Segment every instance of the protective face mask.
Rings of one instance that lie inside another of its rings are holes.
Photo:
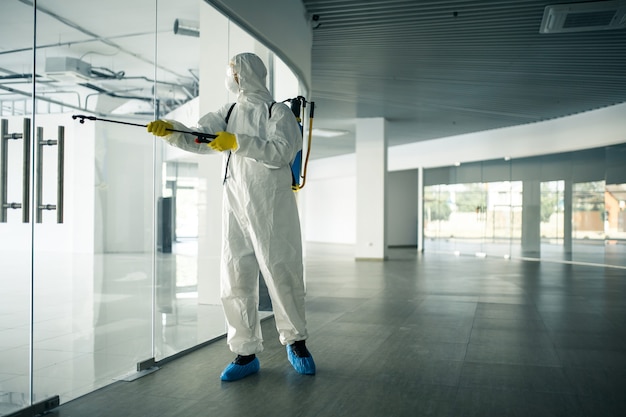
[[[232,76],[227,76],[225,79],[225,85],[227,89],[227,90],[236,95],[239,94],[239,85]]]

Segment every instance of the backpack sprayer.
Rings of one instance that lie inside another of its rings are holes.
[[[306,156],[304,162],[304,167],[302,164],[302,150],[299,151],[290,165],[292,172],[292,189],[297,192],[305,186],[307,169],[311,146],[312,138],[312,127],[313,125],[315,102],[309,102],[310,106],[309,116],[308,139],[306,150]],[[295,98],[282,101],[284,102],[290,102],[291,109],[299,125],[301,134],[303,136],[303,127],[301,115],[301,110],[306,107],[307,101],[302,95]]]
[[[290,165],[292,174],[292,190],[298,191],[305,186],[307,169],[312,139],[312,131],[315,102],[309,102],[310,106],[307,151],[303,167],[302,162],[302,150],[299,151]],[[301,116],[301,109],[306,107],[307,101],[302,95],[295,98],[284,100],[283,103],[290,102],[291,108],[300,128],[300,132],[303,139],[303,128]],[[85,120],[100,121],[147,128],[147,125],[100,118],[94,116],[82,115],[72,115],[73,120],[79,119],[80,124],[84,124]],[[174,132],[191,134],[197,137],[196,143],[208,143],[218,135],[194,131],[188,131],[173,129],[165,129]]]

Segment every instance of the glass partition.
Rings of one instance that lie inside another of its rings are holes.
[[[457,253],[483,256],[526,257],[571,262],[581,262],[602,265],[626,266],[626,148],[625,144],[593,149],[512,160],[487,161],[424,170],[424,250],[453,251]],[[480,181],[475,179],[480,171]]]
[[[426,186],[424,189],[424,231],[425,247],[437,251],[446,252],[450,252],[454,250],[453,246],[450,240],[454,237],[451,225],[452,221],[451,219],[454,205],[451,197],[451,193],[446,184],[438,184],[440,185]]]
[[[472,253],[481,256],[484,252],[483,244],[488,230],[487,201],[487,191],[488,185],[485,183],[463,183],[450,186],[454,209],[451,218],[455,247],[455,251],[459,253]]]
[[[34,10],[32,6],[19,2],[8,2],[0,2],[0,73],[0,116],[1,122],[0,145],[0,415],[8,414],[29,405],[33,396],[32,380],[30,371],[32,364],[32,352],[29,348],[32,329],[31,325],[32,263],[32,214],[29,206],[32,184],[30,180],[32,157],[31,130],[33,125],[32,102],[30,98],[32,94],[33,32]]]
[[[605,264],[616,264],[620,262],[624,263],[626,247],[626,169],[625,165],[626,157],[626,144],[622,145],[611,146],[606,148],[605,202],[605,231],[606,235],[604,256],[605,255]]]
[[[486,183],[487,191],[486,211],[485,216],[486,220],[486,234],[482,253],[509,258],[512,254],[514,247],[518,247],[521,236],[521,215],[522,193],[522,183],[519,181],[502,181],[496,182]]]
[[[540,228],[543,256],[558,258],[563,256],[564,241],[564,181],[549,181],[541,183],[540,222]]]
[[[154,225],[154,144],[143,128],[120,123],[110,123],[103,120],[86,120],[82,124],[72,116],[85,115],[127,123],[138,123],[145,119],[137,114],[152,107],[155,30],[153,0],[137,0],[131,8],[119,3],[92,3],[88,13],[99,18],[85,20],[83,1],[38,0],[37,5],[35,108],[35,171],[33,293],[33,385],[35,398],[57,395],[64,402],[136,372],[138,363],[153,357]],[[141,59],[131,58],[136,41],[152,46],[142,52]],[[116,31],[109,29],[114,20]]]
[[[178,151],[146,132],[145,124],[157,118],[174,118],[194,127],[201,112],[213,110],[232,99],[224,87],[224,70],[231,55],[246,51],[257,52],[269,69],[268,82],[280,101],[300,94],[297,78],[275,55],[205,2],[196,0],[89,3],[88,16],[83,1],[40,0],[0,2],[0,115],[3,123],[0,139],[0,379],[0,415],[8,415],[45,399],[53,407],[118,380],[131,380],[155,369],[154,364],[225,334],[226,328],[219,298],[220,222],[210,222],[221,213],[221,158],[200,156]]]
[[[604,259],[605,233],[605,220],[606,216],[605,199],[605,186],[604,181],[591,181],[593,182],[573,183],[572,198],[572,237],[574,258],[579,261],[588,262],[597,262]]]
[[[201,155],[182,151],[156,140],[156,163],[160,171],[160,182],[157,186],[157,209],[156,300],[155,359],[160,360],[220,336],[227,331],[220,300],[219,281],[221,241],[221,225],[220,220],[223,166],[222,155]],[[178,120],[193,129],[202,115],[236,99],[224,87],[225,70],[231,57],[240,52],[254,52],[263,60],[268,70],[268,87],[278,102],[299,95],[299,83],[291,70],[264,46],[235,24],[203,2],[186,0],[178,3],[174,9],[159,5],[156,76],[155,89],[161,99],[153,117]],[[262,318],[271,314],[271,307],[262,278],[260,278]],[[175,72],[162,70],[174,60],[179,60],[179,70]]]

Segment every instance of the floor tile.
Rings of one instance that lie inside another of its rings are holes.
[[[162,365],[160,370],[132,382],[118,382],[60,406],[54,413],[61,417],[118,415],[180,417],[213,415],[236,416],[326,416],[549,417],[626,416],[626,351],[624,344],[626,329],[626,275],[621,271],[564,264],[467,257],[397,251],[385,262],[355,262],[349,245],[313,245],[308,249],[307,278],[307,314],[310,336],[307,344],[317,363],[316,376],[298,375],[288,362],[271,318],[263,321],[264,351],[259,356],[261,372],[241,381],[226,384],[218,379],[222,368],[234,358],[223,339]]]

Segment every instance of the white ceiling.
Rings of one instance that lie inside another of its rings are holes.
[[[626,29],[546,35],[539,33],[544,7],[553,2],[532,0],[454,1],[444,0],[302,0],[309,14],[318,16],[313,33],[312,100],[316,102],[315,127],[345,130],[348,134],[334,138],[316,138],[312,159],[353,152],[355,119],[361,117],[385,117],[388,121],[390,146],[535,122],[570,115],[626,101]],[[180,104],[197,94],[198,38],[173,34],[174,19],[197,20],[198,0],[157,1],[158,11],[154,12],[155,0],[109,0],[102,2],[71,0],[37,0],[37,57],[38,93],[45,93],[51,102],[60,101],[80,109],[92,105],[96,95],[100,113],[120,112],[122,105],[140,110],[148,103],[156,84],[163,112]],[[32,72],[32,2],[28,0],[1,0],[0,5],[0,101],[3,107],[16,105],[32,92],[28,77]],[[92,98],[79,100],[75,93],[67,93],[69,85],[45,75],[45,59],[57,56],[79,57],[104,75],[81,83],[83,94]],[[155,26],[157,30],[158,49],[154,45]]]
[[[316,126],[352,130],[356,117],[385,117],[389,122],[389,144],[394,145],[535,122],[574,114],[626,101],[626,29],[556,34],[540,34],[539,30],[545,6],[564,1],[510,0],[472,1],[451,0],[302,0],[309,14],[318,16],[319,27],[313,31],[312,81],[317,108]],[[332,139],[336,149],[327,148],[327,153],[354,150],[353,136]],[[323,151],[318,145],[314,152],[319,156]]]

